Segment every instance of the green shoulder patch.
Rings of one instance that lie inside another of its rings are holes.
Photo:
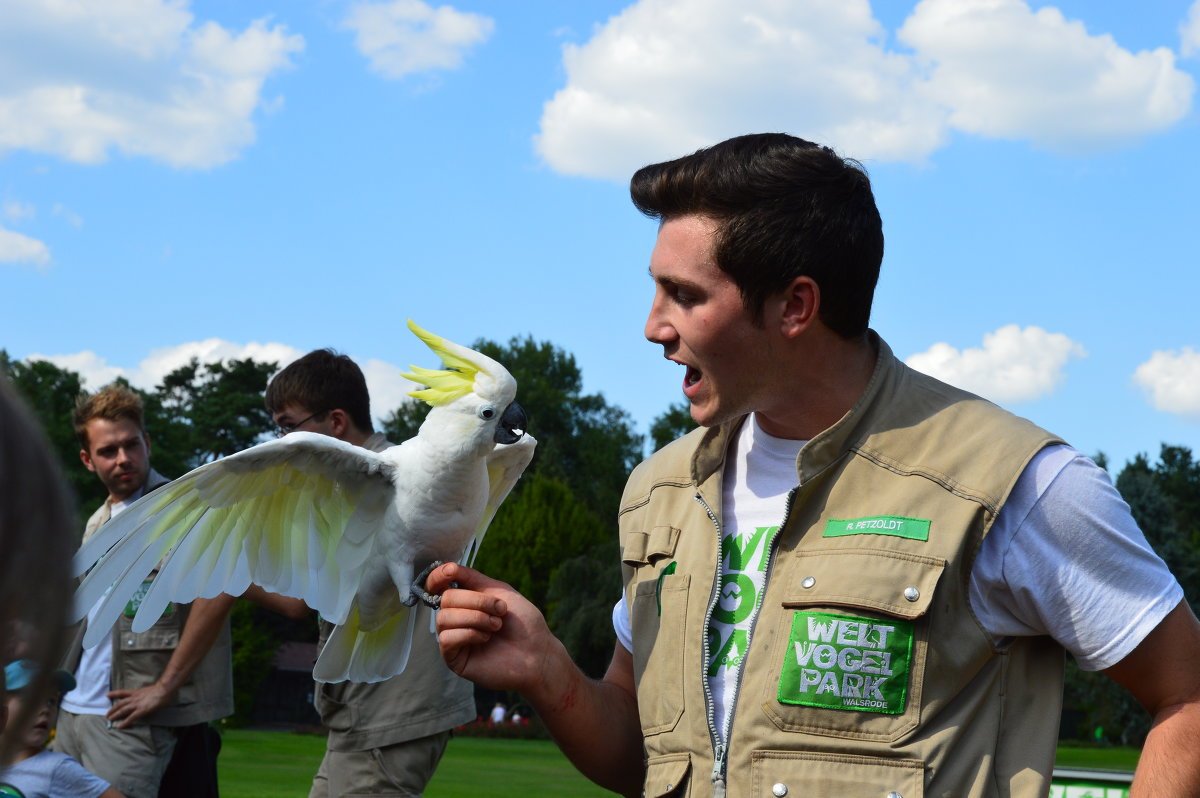
[[[831,519],[827,521],[822,537],[837,537],[864,534],[885,535],[927,542],[931,524],[931,520],[887,515],[882,515],[853,519]]]
[[[795,613],[781,671],[778,698],[781,703],[825,708],[901,715],[905,710],[913,636],[913,623],[895,619],[882,620],[827,613],[799,611]]]

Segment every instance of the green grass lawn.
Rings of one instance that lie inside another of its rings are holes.
[[[594,785],[579,774],[551,742],[538,740],[512,740],[457,737],[451,740],[445,756],[425,794],[426,798],[529,798],[533,796],[560,796],[564,798],[594,798],[613,794]],[[247,730],[229,730],[224,732],[219,764],[220,792],[223,798],[294,798],[307,796],[312,777],[323,755],[325,741],[323,737],[275,731]]]
[[[446,755],[426,793],[426,798],[529,798],[533,796],[555,796],[559,798],[589,798],[614,795],[592,784],[580,776],[552,743],[538,740],[514,740],[456,737],[450,743]],[[231,730],[224,732],[219,764],[222,798],[294,798],[307,796],[311,778],[324,752],[324,737],[277,731]],[[1124,748],[1059,747],[1057,761],[1062,767],[1131,770],[1136,764],[1139,750]]]

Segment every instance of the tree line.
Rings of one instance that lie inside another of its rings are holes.
[[[610,612],[621,588],[615,514],[627,474],[645,454],[646,442],[627,413],[598,394],[584,394],[582,374],[574,356],[550,343],[516,337],[503,344],[481,338],[471,346],[507,366],[519,384],[518,399],[527,411],[538,446],[533,462],[494,519],[475,565],[514,586],[544,610],[551,628],[586,672],[597,677],[605,671],[614,643]],[[262,404],[266,385],[278,364],[247,359],[201,363],[195,359],[168,374],[152,391],[137,390],[144,400],[154,468],[172,478],[199,465],[248,447],[270,435],[272,420]],[[1114,481],[1148,540],[1178,578],[1194,610],[1200,612],[1200,463],[1188,447],[1163,444],[1156,461],[1143,454],[1126,463]],[[14,361],[0,348],[0,366],[40,419],[77,497],[82,520],[107,496],[101,482],[81,466],[71,418],[83,382],[78,374],[45,361]],[[1101,675],[1083,672],[1068,663],[1065,733],[1139,745],[1148,730],[1148,716],[1126,692]],[[315,624],[284,620],[246,602],[239,602],[233,614],[238,713],[246,718],[256,689],[269,671],[272,653],[281,640],[315,640]],[[685,402],[669,406],[650,426],[649,445],[654,450],[694,427]],[[382,429],[396,443],[415,435],[428,407],[413,399],[385,413]],[[1097,454],[1096,461],[1107,468],[1106,457]]]

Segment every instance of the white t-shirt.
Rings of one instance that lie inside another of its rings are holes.
[[[1070,446],[1045,447],[1026,467],[984,541],[971,573],[969,600],[979,620],[1000,647],[1014,637],[1048,635],[1060,643],[1085,670],[1102,670],[1122,660],[1183,598],[1182,588],[1150,547],[1105,472]],[[746,575],[725,580],[714,616],[710,654],[715,664],[740,666],[738,646],[728,646],[720,620],[735,620],[734,628],[748,628],[753,621],[735,610],[749,586],[760,596],[763,573],[759,569],[772,529],[783,521],[788,493],[796,485],[795,457],[804,442],[773,438],[762,431],[752,417],[732,444],[723,493],[722,536],[739,535],[736,547]],[[735,668],[709,668],[719,731],[725,728],[726,708],[734,703],[727,693],[737,681]],[[629,615],[623,594],[612,615],[618,638],[627,649],[633,649]]]
[[[111,690],[112,654],[112,636],[107,636],[94,646],[83,650],[75,675],[77,687],[63,695],[60,707],[75,714],[106,715],[112,704],[106,694]],[[111,519],[116,517],[141,496],[143,492],[139,491],[128,499],[111,505]],[[101,605],[102,599],[88,611],[87,622],[91,626]]]

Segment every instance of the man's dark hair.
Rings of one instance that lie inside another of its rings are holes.
[[[786,134],[749,134],[733,138],[679,159],[644,167],[633,175],[630,191],[634,203],[642,213],[662,221],[689,215],[702,215],[716,220],[714,254],[717,265],[733,279],[756,322],[761,322],[765,300],[799,276],[810,276],[821,289],[820,320],[844,338],[855,338],[866,331],[883,252],[882,224],[865,170],[858,162],[838,156],[832,149]]]
[[[364,376],[358,365],[347,356],[326,348],[312,351],[285,367],[269,382],[264,399],[267,410],[273,414],[283,411],[288,404],[300,405],[311,412],[320,414],[336,409],[343,410],[359,430],[366,433],[373,432],[369,394]]]

